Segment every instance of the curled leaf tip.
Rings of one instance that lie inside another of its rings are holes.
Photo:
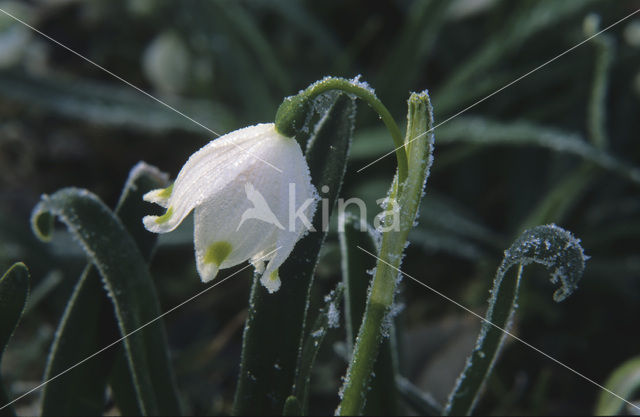
[[[31,226],[33,231],[37,238],[44,242],[49,242],[52,238],[54,222],[54,217],[48,209],[46,203],[48,199],[48,195],[42,195],[41,200],[35,207],[32,212],[31,219]]]
[[[127,183],[143,175],[149,176],[161,184],[168,183],[169,179],[168,174],[162,171],[156,167],[147,163],[144,161],[138,161],[130,171]]]
[[[500,268],[504,274],[511,266],[517,264],[526,265],[532,263],[537,263],[545,266],[551,272],[551,282],[561,286],[554,293],[553,297],[554,301],[559,302],[571,295],[576,288],[585,268],[585,262],[589,257],[585,255],[579,239],[575,238],[571,233],[553,224],[534,227],[524,232],[505,253],[505,257]]]

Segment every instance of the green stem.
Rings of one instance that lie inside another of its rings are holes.
[[[338,90],[355,95],[369,104],[380,117],[389,131],[393,139],[398,166],[398,174],[401,185],[407,177],[408,169],[407,157],[401,132],[390,113],[384,105],[377,97],[374,91],[363,82],[334,77],[327,77],[311,85],[296,95],[285,98],[283,102],[278,109],[275,120],[276,129],[283,135],[291,137],[295,136],[302,127],[306,116],[309,103],[320,94],[333,90]]]
[[[362,413],[365,405],[366,395],[384,330],[384,323],[391,309],[397,285],[397,278],[401,260],[408,234],[413,225],[425,183],[432,161],[433,135],[429,133],[433,124],[432,111],[427,92],[419,94],[412,94],[409,103],[406,145],[410,151],[408,164],[411,169],[401,190],[396,176],[390,194],[386,212],[390,212],[389,208],[393,206],[392,202],[397,202],[398,212],[397,224],[384,223],[384,227],[392,229],[383,233],[381,248],[377,260],[376,272],[374,276],[363,319],[342,390],[342,401],[337,411],[341,415],[357,415]]]
[[[559,302],[565,299],[576,289],[585,267],[585,256],[578,240],[570,233],[554,225],[543,225],[525,231],[505,252],[505,256],[496,273],[486,315],[473,350],[449,397],[448,402],[443,411],[443,415],[471,415],[496,362],[509,330],[517,307],[518,293],[524,266],[534,262],[543,265],[551,272],[551,281],[560,285],[553,295],[554,301]],[[519,266],[515,279],[506,279],[507,272],[514,266]]]

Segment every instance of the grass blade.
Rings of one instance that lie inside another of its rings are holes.
[[[324,298],[325,304],[320,310],[314,324],[311,328],[303,344],[293,392],[301,405],[303,415],[307,415],[308,403],[308,395],[312,369],[321,346],[324,339],[330,329],[339,327],[339,304],[342,297],[344,288],[342,284],[337,284],[339,285]]]
[[[543,264],[551,273],[551,282],[561,284],[552,297],[558,302],[563,300],[575,290],[584,270],[586,257],[580,244],[570,233],[554,225],[544,225],[525,231],[505,253],[505,257],[497,271],[486,316],[473,351],[467,360],[466,365],[455,385],[444,411],[444,415],[469,415],[480,397],[482,389],[496,362],[506,336],[503,332],[489,323],[493,324],[508,331],[517,307],[518,290],[524,266],[533,263]],[[515,279],[504,280],[506,274],[514,265],[520,265]]]
[[[460,117],[438,128],[438,144],[461,142],[487,146],[496,145],[525,146],[537,146],[549,149],[553,151],[575,155],[596,165],[601,168],[618,174],[637,184],[640,184],[640,169],[625,162],[605,151],[599,149],[590,144],[579,135],[565,132],[555,129],[523,122],[502,123],[478,117]]]
[[[158,320],[141,329],[139,328],[160,316],[160,309],[154,286],[142,253],[119,219],[94,195],[88,191],[74,188],[65,188],[49,196],[44,194],[32,214],[32,225],[35,233],[43,240],[50,240],[53,229],[54,216],[58,217],[69,229],[99,271],[114,306],[120,332],[123,336],[138,331],[123,340],[128,363],[131,370],[142,414],[174,414],[180,411],[172,372],[169,363],[166,336],[163,325]]]
[[[508,19],[504,19],[504,26],[493,35],[491,39],[484,40],[482,47],[475,53],[448,78],[446,82],[438,91],[434,102],[438,104],[438,111],[447,112],[455,106],[460,106],[462,102],[459,97],[464,96],[468,101],[474,98],[465,95],[465,90],[469,88],[479,74],[485,74],[497,63],[502,61],[504,57],[521,47],[526,41],[542,31],[575,14],[596,0],[578,0],[563,2],[549,2],[543,1],[519,3],[517,11]]]
[[[585,162],[555,185],[547,194],[534,208],[523,222],[521,229],[526,229],[542,223],[556,222],[561,223],[576,204],[581,196],[586,192],[595,176],[595,172],[593,164]]]
[[[587,127],[589,134],[589,138],[594,146],[600,149],[606,149],[609,141],[606,130],[606,98],[610,76],[610,70],[613,60],[614,39],[608,34],[601,34],[593,39],[596,49],[596,56],[593,80],[588,108],[588,123]]]
[[[105,291],[98,272],[92,264],[88,264],[81,276],[63,314],[52,345],[44,378],[47,380],[62,372],[115,340],[120,336],[111,301]],[[122,348],[118,346],[104,353],[100,360],[90,361],[74,369],[49,383],[44,387],[42,403],[42,415],[97,415],[104,412],[106,388],[110,373],[112,390],[116,393],[128,385],[131,378],[126,361],[113,359],[124,355]],[[140,162],[131,171],[115,210],[116,214],[135,241],[145,260],[149,260],[157,235],[145,232],[140,221],[146,208],[141,196],[150,189],[167,187],[167,177],[155,168]],[[134,402],[116,403],[123,414],[139,414],[140,410],[134,398]]]
[[[30,286],[28,268],[22,263],[14,263],[0,279],[0,363],[1,365],[2,355],[11,336],[16,327],[25,308]],[[0,408],[0,415],[15,415],[12,407],[8,406],[9,400],[4,390],[2,379],[0,374]]]
[[[119,334],[113,315],[113,309],[106,295],[99,275],[91,265],[85,268],[67,305],[52,345],[43,380],[47,380],[64,371],[118,338]],[[106,397],[107,378],[113,363],[114,348],[106,351],[100,360],[90,361],[57,378],[44,386],[41,411],[43,416],[60,415],[97,415],[104,412]]]
[[[211,5],[215,13],[220,15],[224,20],[228,22],[230,29],[245,43],[247,48],[253,53],[261,64],[261,70],[270,78],[268,83],[277,85],[279,94],[290,90],[290,80],[285,69],[281,65],[273,48],[262,32],[258,29],[258,25],[251,14],[247,13],[243,8],[240,3],[221,1],[212,1]]]
[[[277,293],[269,294],[255,278],[249,300],[250,310],[244,332],[240,375],[234,403],[234,414],[281,414],[287,397],[291,394],[296,377],[298,360],[300,355],[312,282],[319,251],[323,243],[326,233],[322,228],[322,210],[318,209],[312,223],[317,232],[311,233],[298,242],[292,254],[279,270],[283,285]],[[307,144],[305,152],[313,183],[320,192],[325,184],[329,191],[320,195],[329,203],[328,210],[334,206],[343,180],[354,124],[355,102],[345,94],[331,96],[328,106],[320,109],[324,116],[313,128],[311,137]]]
[[[4,101],[16,102],[29,107],[39,108],[68,118],[113,127],[125,127],[147,132],[160,132],[172,129],[200,134],[205,132],[202,127],[174,112],[159,105],[153,101],[128,87],[80,79],[71,79],[58,76],[36,76],[13,70],[1,70],[0,75],[0,98]],[[229,110],[220,103],[208,101],[194,101],[172,98],[170,104],[214,131],[226,131],[237,124]]]
[[[397,391],[406,403],[407,402],[419,415],[430,416],[437,416],[442,414],[442,406],[430,395],[421,391],[418,387],[414,386],[409,380],[401,376],[397,376],[396,383]]]
[[[451,4],[445,1],[419,1],[408,4],[406,12],[406,22],[394,43],[381,69],[376,83],[381,97],[386,97],[389,103],[400,102],[407,91],[413,89],[416,78],[424,72],[428,58],[442,27],[446,21],[445,16]]]

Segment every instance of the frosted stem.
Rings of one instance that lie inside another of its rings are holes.
[[[413,93],[408,102],[408,119],[406,141],[408,160],[408,175],[404,183],[395,178],[390,193],[387,211],[395,200],[399,208],[399,226],[383,234],[376,270],[368,297],[363,320],[357,337],[353,354],[342,389],[342,401],[336,413],[342,415],[357,415],[362,413],[371,376],[383,335],[384,322],[391,309],[397,285],[397,277],[408,234],[413,225],[432,161],[433,135],[429,133],[433,124],[432,110],[428,94],[424,92],[419,94]]]
[[[342,91],[356,96],[369,104],[378,114],[390,133],[394,144],[398,167],[398,174],[401,184],[406,180],[408,168],[407,156],[403,139],[398,127],[390,113],[384,105],[377,97],[373,89],[363,82],[356,79],[350,80],[334,77],[327,77],[312,84],[304,90],[294,96],[287,97],[278,109],[275,120],[276,129],[283,135],[291,137],[295,136],[302,127],[307,113],[308,104],[316,97],[321,94],[333,90]]]

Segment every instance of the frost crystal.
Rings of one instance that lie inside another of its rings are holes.
[[[533,228],[524,232],[505,253],[505,257],[498,271],[498,275],[504,275],[508,269],[517,264],[525,265],[536,263],[543,265],[550,270],[552,283],[560,283],[560,287],[553,295],[554,300],[558,302],[563,300],[575,290],[585,268],[585,262],[589,257],[585,255],[579,241],[571,233],[553,224]]]
[[[349,80],[351,84],[358,87],[368,91],[375,96],[375,90],[365,81],[361,81],[361,74],[359,74],[353,78]]]
[[[329,306],[327,313],[327,317],[328,323],[329,328],[338,328],[340,324],[340,314],[334,303],[330,303]]]

